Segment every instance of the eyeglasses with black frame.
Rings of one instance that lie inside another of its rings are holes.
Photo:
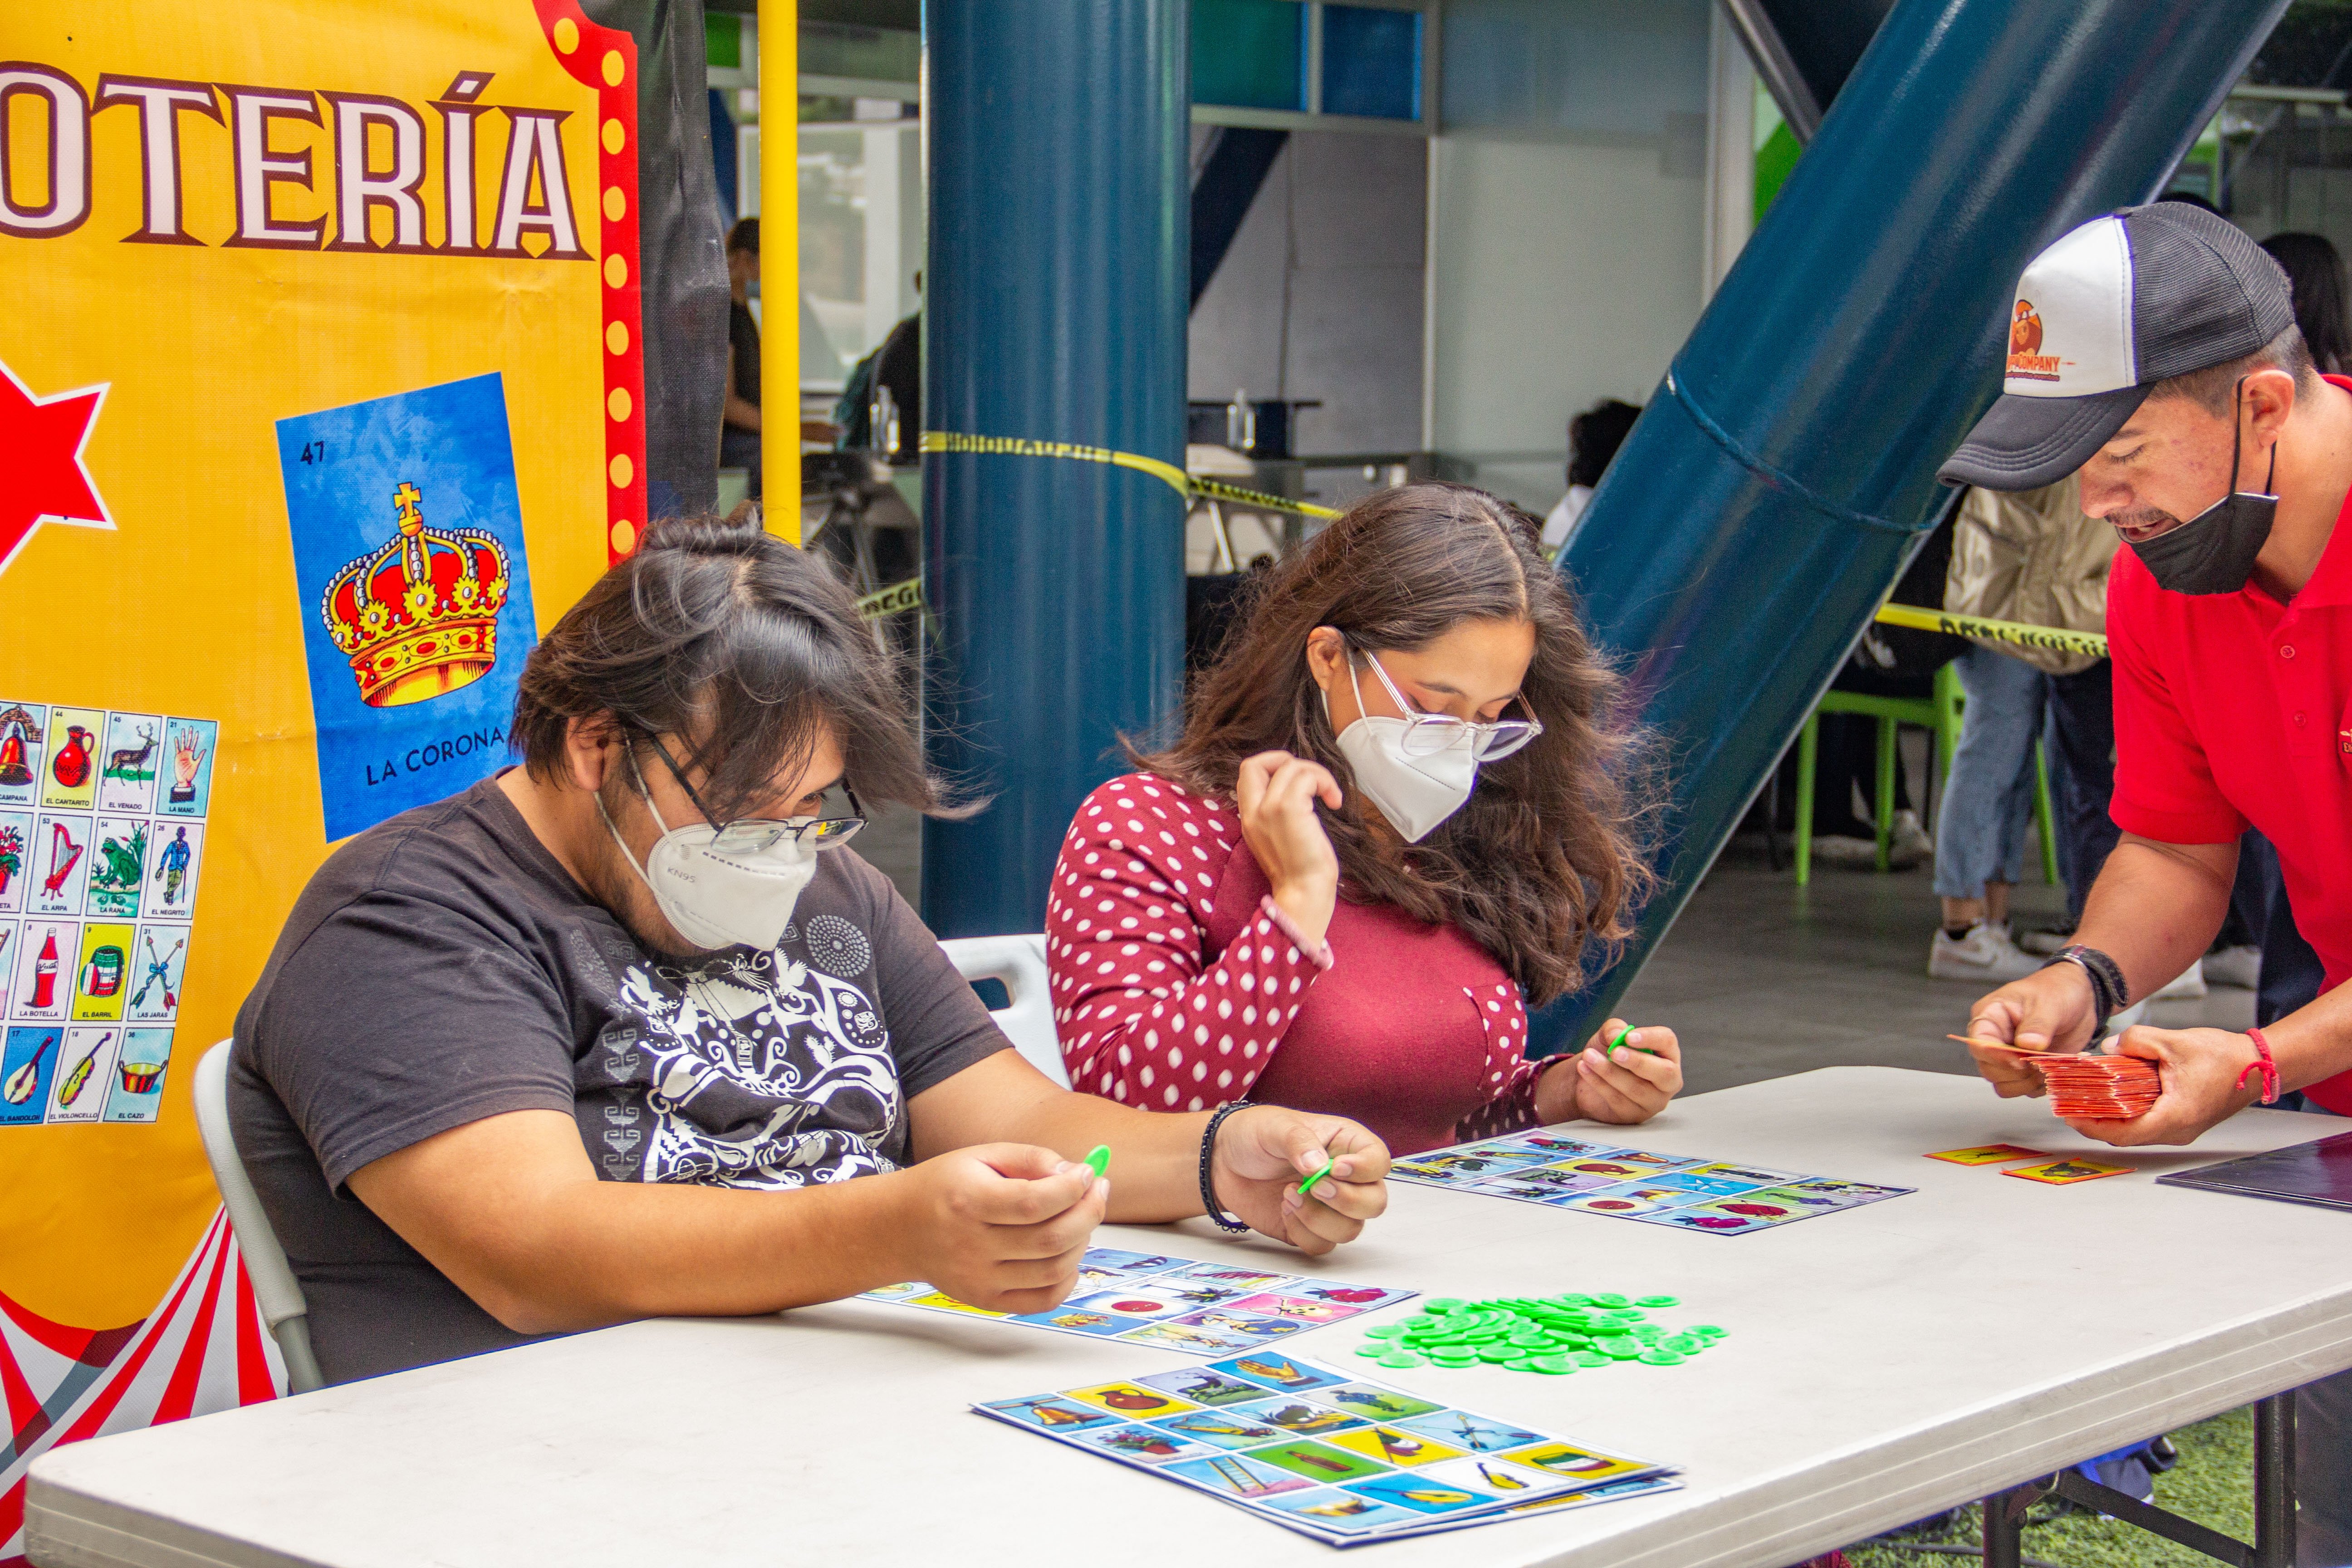
[[[819,850],[839,847],[856,836],[868,822],[845,776],[841,785],[856,815],[790,820],[743,818],[719,823],[657,738],[647,733],[643,739],[660,759],[698,812],[717,829],[710,847],[729,855],[750,855],[763,852],[787,837]],[[637,773],[639,787],[651,800],[641,772]],[[636,767],[633,749],[631,758],[633,772]]]

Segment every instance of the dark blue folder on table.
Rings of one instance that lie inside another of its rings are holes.
[[[2159,1184],[2352,1210],[2352,1131],[2311,1142],[2158,1177]]]

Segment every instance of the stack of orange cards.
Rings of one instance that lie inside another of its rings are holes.
[[[2134,1120],[2150,1110],[2161,1095],[2161,1083],[2156,1062],[2137,1057],[2085,1054],[2040,1055],[2031,1058],[2049,1084],[2054,1114],[2064,1120]]]
[[[2011,1052],[2029,1060],[2042,1074],[2051,1093],[2054,1115],[2066,1120],[2133,1120],[2147,1112],[2161,1096],[2161,1079],[2155,1061],[2130,1056],[2035,1050],[2006,1043],[1954,1035],[1947,1037],[1963,1043]]]

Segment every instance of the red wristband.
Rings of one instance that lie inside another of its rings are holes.
[[[2251,1027],[2244,1031],[2256,1050],[2258,1059],[2246,1067],[2238,1077],[2235,1087],[2242,1088],[2248,1077],[2259,1073],[2263,1083],[2262,1104],[2271,1104],[2277,1100],[2281,1093],[2280,1076],[2270,1048],[2260,1028]]]

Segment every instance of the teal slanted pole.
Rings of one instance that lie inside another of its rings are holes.
[[[1561,552],[1561,569],[1583,595],[1598,641],[1625,664],[1641,719],[1655,732],[1672,783],[1657,861],[1664,881],[1622,962],[1535,1021],[1532,1050],[1580,1042],[1609,1011],[1689,896],[1948,498],[1934,474],[1998,392],[2009,307],[2023,264],[2057,237],[2095,216],[2154,198],[2286,6],[2280,0],[1900,0],[1843,87],[1813,140],[1683,347]]]

